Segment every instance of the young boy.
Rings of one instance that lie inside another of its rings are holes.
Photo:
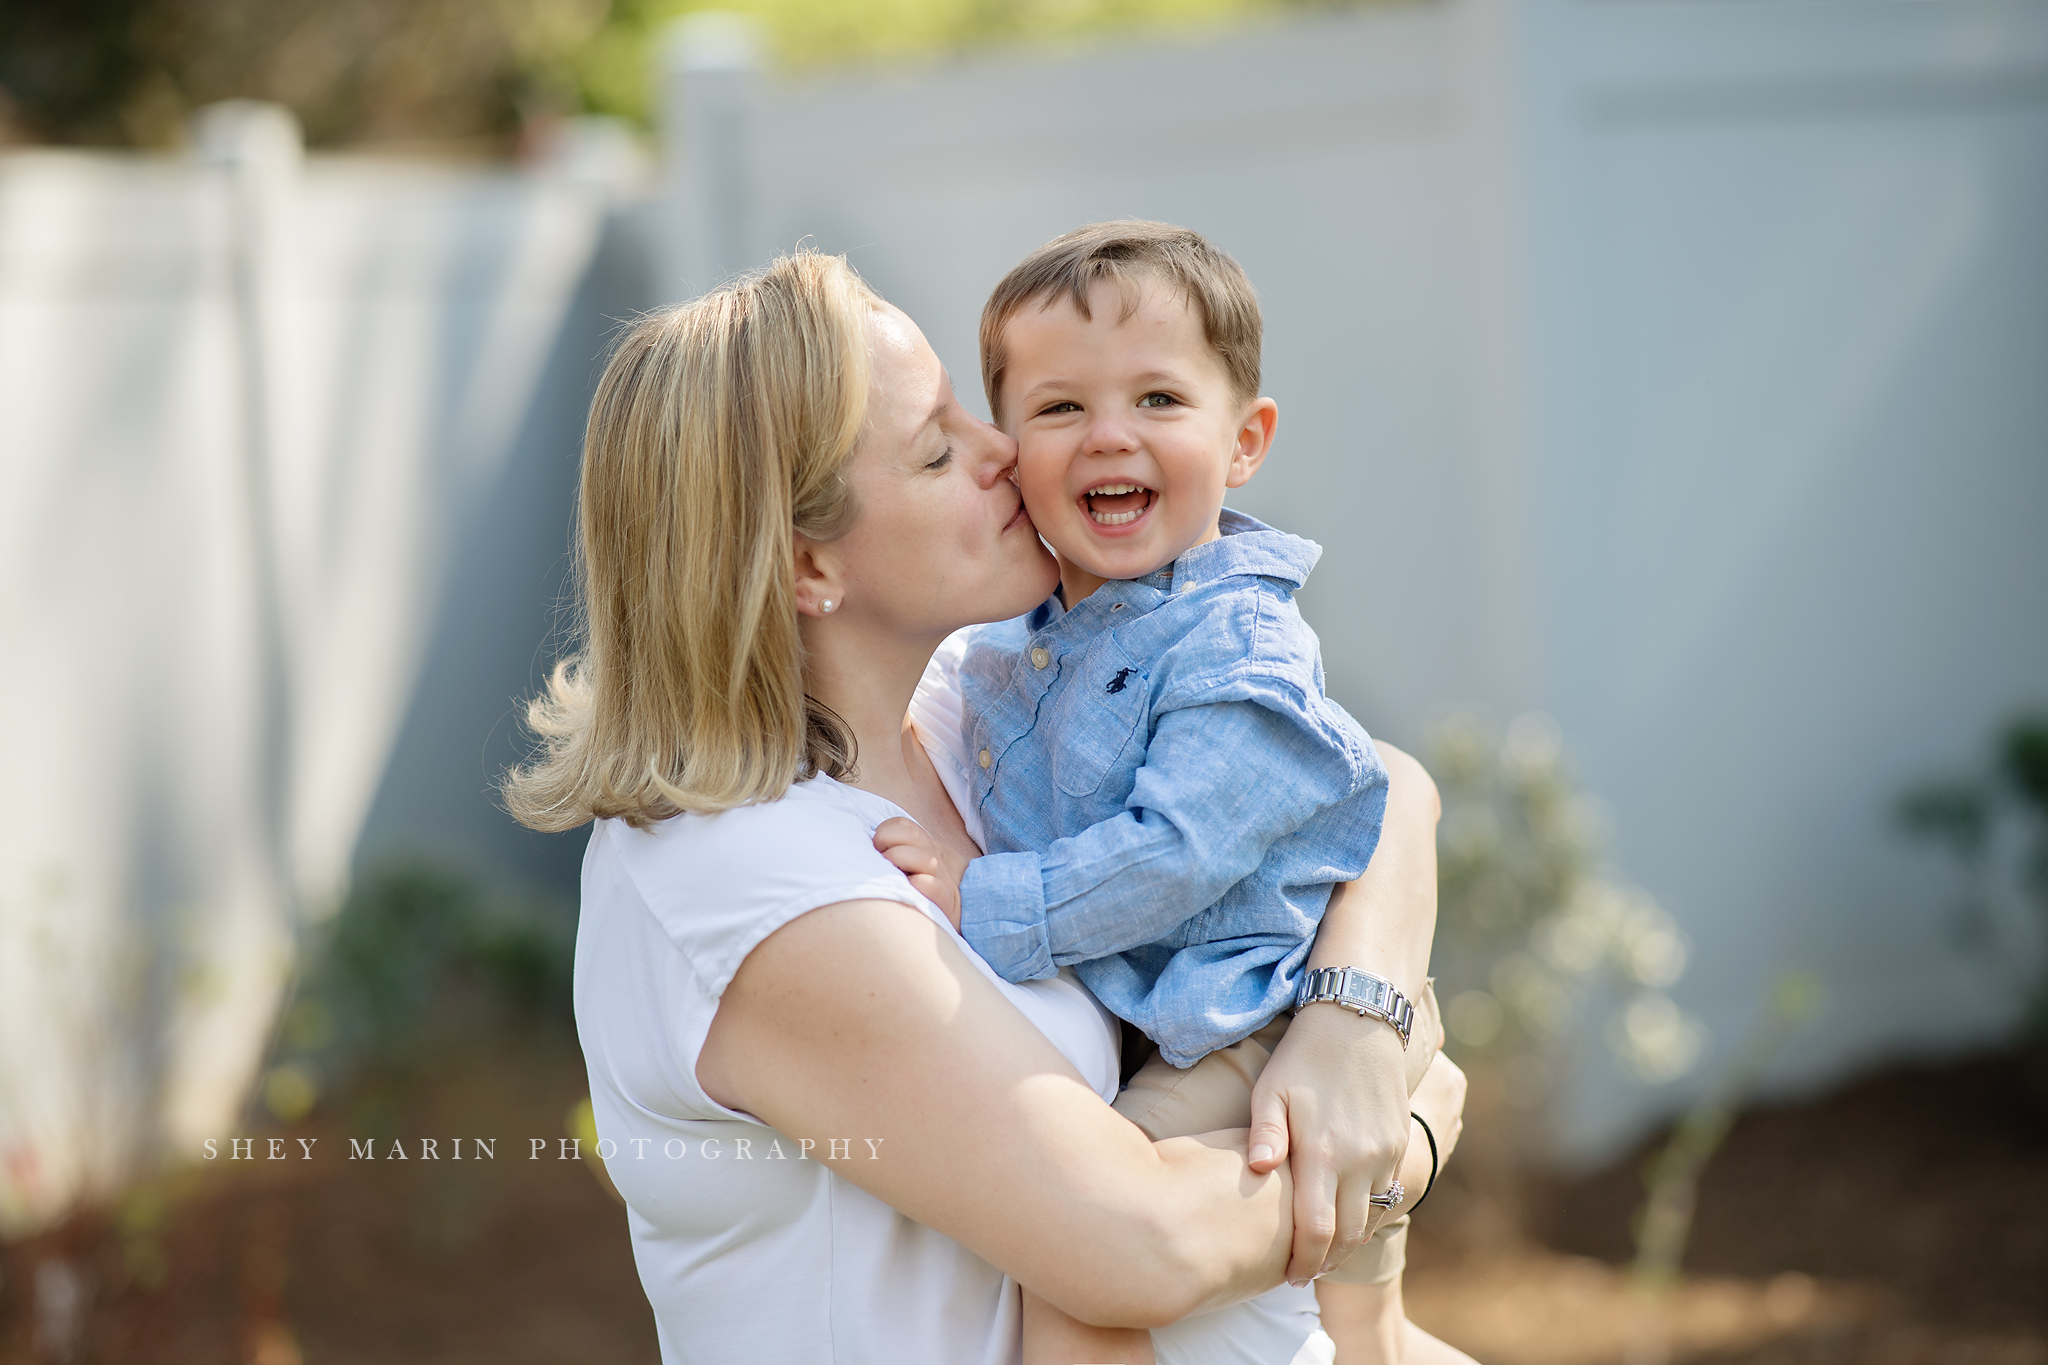
[[[1069,963],[1107,1007],[1159,1045],[1115,1106],[1155,1140],[1248,1124],[1252,1086],[1297,1003],[1315,930],[1334,887],[1362,874],[1379,838],[1387,775],[1366,734],[1324,693],[1318,643],[1291,600],[1321,550],[1222,507],[1225,490],[1245,485],[1266,457],[1278,417],[1274,400],[1258,396],[1261,321],[1255,295],[1239,266],[1193,231],[1125,221],[1080,228],[1035,251],[995,288],[980,330],[985,384],[995,422],[1019,441],[1018,481],[1031,518],[1060,561],[1060,594],[1027,617],[974,632],[961,665],[968,744],[988,847],[959,884],[961,932],[1005,978],[1044,978]],[[1405,1217],[1317,1283],[1317,1295],[1341,1365],[1386,1361],[1403,1339],[1399,1292]],[[1103,1360],[1114,1339],[1033,1302],[1026,1311],[1027,1360]],[[1400,1032],[1411,1093],[1437,1044],[1433,998],[1411,1003],[1380,981],[1372,1012]]]

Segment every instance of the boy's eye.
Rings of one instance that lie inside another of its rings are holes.
[[[1178,405],[1179,401],[1175,396],[1161,392],[1154,392],[1146,395],[1140,399],[1139,407],[1147,407],[1160,408]]]
[[[1079,411],[1078,405],[1070,401],[1063,400],[1051,404],[1040,410],[1039,415],[1061,415],[1066,413]]]

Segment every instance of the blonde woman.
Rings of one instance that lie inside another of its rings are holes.
[[[738,284],[640,323],[619,344],[594,399],[584,455],[578,538],[583,641],[529,713],[544,752],[505,780],[510,810],[538,829],[595,824],[584,866],[575,1005],[607,1167],[626,1200],[637,1261],[667,1361],[1015,1365],[1022,1284],[1083,1322],[1150,1328],[1206,1312],[1219,1327],[1160,1357],[1177,1361],[1327,1360],[1327,1339],[1267,1290],[1314,1276],[1385,1217],[1365,1199],[1393,1175],[1419,1194],[1434,1169],[1406,1103],[1357,1065],[1378,1035],[1341,1010],[1307,1011],[1263,1076],[1260,1128],[1152,1144],[1110,1109],[1119,1070],[1113,1022],[1070,976],[1013,987],[975,957],[933,904],[871,844],[880,822],[907,814],[964,859],[978,851],[951,794],[963,788],[943,690],[919,684],[936,649],[958,627],[1021,614],[1051,592],[1056,571],[1008,478],[1013,445],[960,407],[924,337],[835,258],[801,252]],[[1367,876],[1326,917],[1315,961],[1376,961],[1419,990],[1433,923],[1435,791],[1411,760],[1387,750],[1394,781],[1382,845]],[[1456,1139],[1463,1082],[1448,1066],[1414,1100],[1444,1150]]]

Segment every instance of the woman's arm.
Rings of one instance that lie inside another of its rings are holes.
[[[724,994],[698,1062],[699,1082],[718,1103],[752,1114],[790,1137],[814,1139],[813,1157],[830,1151],[831,1138],[853,1139],[833,1170],[906,1215],[956,1239],[1074,1317],[1102,1325],[1151,1326],[1254,1295],[1278,1283],[1289,1252],[1291,1189],[1284,1170],[1257,1176],[1246,1168],[1244,1131],[1153,1144],[1100,1100],[1065,1060],[927,917],[894,902],[855,901],[804,913],[752,950]]]
[[[1314,1006],[1295,1017],[1254,1090],[1250,1144],[1253,1170],[1270,1170],[1293,1155],[1295,1236],[1287,1276],[1297,1283],[1319,1274],[1369,1235],[1385,1215],[1367,1202],[1370,1193],[1385,1189],[1410,1142],[1409,1102],[1402,1044],[1390,1026],[1338,1007]],[[1435,785],[1418,761],[1390,744],[1376,743],[1391,779],[1379,845],[1363,876],[1337,889],[1325,914],[1310,957],[1310,967],[1357,967],[1387,978],[1412,1001],[1421,999],[1436,919],[1435,831],[1441,808]]]

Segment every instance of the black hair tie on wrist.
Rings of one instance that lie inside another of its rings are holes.
[[[1424,1190],[1407,1212],[1412,1215],[1426,1199],[1437,1177],[1439,1166],[1439,1152],[1436,1140],[1429,1124],[1419,1114],[1411,1112],[1411,1116],[1423,1129],[1430,1148],[1432,1160],[1432,1168],[1429,1180]]]

